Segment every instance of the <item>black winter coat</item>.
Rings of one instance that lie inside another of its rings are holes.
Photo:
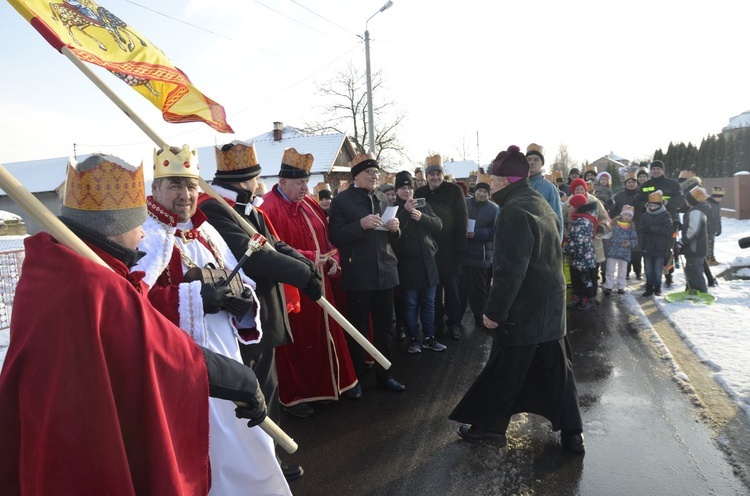
[[[645,206],[648,201],[648,195],[656,191],[662,191],[666,209],[669,213],[674,223],[679,223],[678,210],[685,204],[684,191],[678,182],[665,176],[657,178],[651,178],[640,186],[639,190],[637,210],[645,211]]]
[[[254,207],[247,217],[243,206],[238,204],[233,208],[274,246],[275,250],[263,249],[251,255],[242,266],[243,272],[256,282],[256,293],[260,301],[260,320],[263,330],[263,345],[275,347],[293,341],[287,314],[286,302],[282,282],[300,288],[306,287],[312,273],[311,265],[307,259],[293,248],[272,236],[262,215]],[[208,218],[210,223],[221,235],[237,260],[241,259],[247,249],[249,237],[229,211],[216,200],[212,198],[204,201],[200,204],[200,209]],[[239,192],[238,201],[244,203],[249,202],[248,192]],[[234,190],[229,185],[219,184],[223,188]]]
[[[491,201],[477,202],[472,198],[467,198],[466,202],[468,218],[475,220],[475,229],[473,238],[467,238],[467,250],[463,265],[468,266],[485,268],[489,268],[492,262],[495,230],[495,223],[499,207]]]
[[[718,236],[721,234],[722,227],[721,218],[721,203],[713,198],[709,198],[707,202],[711,207],[711,211],[708,217],[708,225],[707,223],[708,233],[709,237]]]
[[[445,181],[433,191],[428,185],[417,189],[413,195],[417,198],[425,198],[434,212],[443,222],[443,227],[441,231],[433,236],[438,246],[437,261],[439,273],[443,275],[455,275],[459,273],[467,250],[467,222],[468,218],[463,190],[458,185]]]
[[[509,346],[523,346],[544,343],[561,339],[566,333],[566,314],[565,299],[566,285],[563,273],[563,266],[558,217],[544,198],[530,187],[527,179],[522,179],[495,193],[491,198],[501,207],[496,225],[493,264],[493,281],[484,313],[489,319],[502,324],[498,331],[505,334],[505,344]]]
[[[370,291],[391,289],[399,285],[397,259],[390,242],[400,237],[400,231],[395,233],[371,229],[363,230],[360,225],[360,220],[371,213],[382,214],[390,203],[382,192],[369,190],[352,186],[334,197],[329,212],[329,234],[331,243],[338,248],[342,267],[342,288],[346,291]]]
[[[637,199],[639,194],[639,190],[637,187],[632,190],[625,189],[620,191],[614,195],[614,204],[609,213],[611,219],[620,215],[622,210],[622,207],[626,205],[633,206],[635,210],[634,215],[634,221],[636,225],[638,220],[644,211],[637,209]]]
[[[420,221],[415,221],[404,207],[404,201],[399,198],[396,203],[399,208],[397,216],[400,223],[401,237],[391,242],[398,259],[399,287],[403,289],[426,289],[437,285],[439,281],[439,275],[435,256],[438,248],[431,234],[439,232],[442,228],[442,220],[436,216],[428,204],[423,208],[418,209],[422,214]]]
[[[660,210],[655,213],[647,211],[643,214],[637,227],[637,231],[639,236],[638,244],[644,256],[666,256],[674,230],[673,223],[670,215],[663,206]]]

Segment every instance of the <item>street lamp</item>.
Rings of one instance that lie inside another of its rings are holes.
[[[372,87],[369,44],[369,32],[367,28],[367,25],[372,18],[379,13],[384,11],[393,5],[392,1],[388,0],[381,8],[366,21],[365,38],[366,66],[366,79],[367,87],[368,109],[368,124],[369,146],[369,153],[375,154],[375,135],[373,110]]]

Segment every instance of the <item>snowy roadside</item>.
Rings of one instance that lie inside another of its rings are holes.
[[[739,221],[723,218],[722,236],[716,238],[715,255],[721,264],[712,268],[713,275],[718,278],[719,286],[708,291],[717,297],[717,301],[710,305],[695,304],[690,302],[668,303],[661,297],[655,299],[656,305],[693,353],[714,372],[714,378],[735,402],[750,415],[750,353],[750,279],[727,280],[719,276],[726,271],[737,271],[737,267],[750,267],[750,250],[741,250],[736,242],[741,238],[750,236],[750,220]],[[631,312],[639,316],[639,323],[656,334],[634,296],[640,295],[641,286],[630,285],[629,290],[632,294],[622,300]],[[662,288],[663,292],[682,291],[685,287],[685,279],[682,269],[676,269],[674,276],[675,285],[671,288]],[[672,359],[673,372],[680,381],[690,381]],[[670,357],[669,352],[657,336],[655,337],[665,357]],[[750,278],[750,269],[742,269],[739,274]]]

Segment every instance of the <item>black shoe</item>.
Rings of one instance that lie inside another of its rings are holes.
[[[711,287],[716,287],[717,285],[717,280],[715,279],[711,279],[713,280],[708,281],[708,286]]]
[[[400,341],[401,341],[405,339],[406,337],[406,331],[405,327],[401,326],[398,327],[397,340]]]
[[[389,391],[394,392],[403,392],[406,388],[405,386],[393,378],[389,376],[383,383],[379,384],[379,386]]]
[[[507,439],[504,433],[498,433],[486,431],[468,424],[463,424],[458,429],[458,435],[464,440],[471,443],[483,443],[490,444],[499,448],[504,447],[507,443]]]
[[[346,392],[347,397],[351,399],[361,399],[363,396],[361,385],[359,383],[355,385],[355,386],[348,390]]]
[[[279,461],[283,475],[288,482],[298,479],[305,473],[301,466],[297,465],[288,465]]]
[[[606,296],[610,296],[612,292],[612,290],[610,289],[605,288],[604,291],[604,295]]]
[[[636,274],[636,279],[638,280],[642,280],[642,275],[640,274]]]
[[[654,293],[651,289],[647,289],[641,296],[645,297],[649,297],[653,295]]]
[[[622,295],[625,294],[625,290],[623,289],[618,289],[617,292],[618,295]]]
[[[584,453],[585,451],[584,437],[582,433],[574,434],[569,434],[561,431],[561,445],[566,449],[572,452],[577,453]]]
[[[314,410],[308,403],[302,402],[294,405],[288,406],[282,406],[287,412],[297,417],[304,418],[314,415]]]
[[[658,290],[654,290],[653,294],[656,296],[661,296],[662,294],[662,292],[661,291],[657,289]]]
[[[461,328],[457,325],[454,325],[450,326],[450,332],[452,339],[456,340],[460,340],[462,336],[462,332]]]

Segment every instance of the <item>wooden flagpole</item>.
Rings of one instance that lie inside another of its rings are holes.
[[[144,121],[92,71],[64,45],[60,51],[102,91],[161,149],[169,149],[168,143],[162,138]],[[381,352],[364,336],[334,307],[322,296],[317,302],[340,326],[382,366],[387,370],[391,367],[391,362],[383,356]],[[247,234],[251,236],[258,232],[251,224],[232,208],[218,192],[202,178],[198,177],[199,185],[208,195],[215,199],[229,211]],[[265,248],[274,249],[270,243],[265,243]]]

